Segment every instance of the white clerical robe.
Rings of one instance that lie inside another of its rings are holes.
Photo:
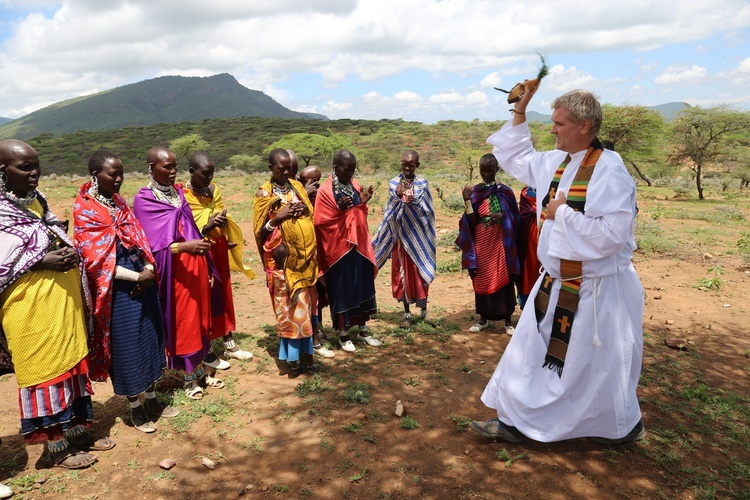
[[[496,409],[501,422],[513,426],[530,438],[544,442],[590,436],[612,438],[623,438],[639,421],[641,414],[636,394],[642,360],[644,291],[630,259],[636,247],[633,229],[636,207],[635,184],[617,153],[604,149],[588,186],[584,215],[563,204],[557,211],[555,219],[543,222],[537,253],[544,268],[555,280],[550,295],[550,305],[543,320],[538,325],[533,303],[543,277],[537,280],[511,340],[480,399],[489,407]],[[535,152],[527,123],[513,127],[510,121],[488,139],[501,166],[509,174],[538,191],[537,216],[541,213],[542,203],[558,166],[564,161],[567,153],[561,151]],[[562,374],[543,366],[551,331],[554,309],[560,289],[560,259],[582,261],[583,280]],[[573,153],[560,181],[558,190],[567,193],[587,150]]]

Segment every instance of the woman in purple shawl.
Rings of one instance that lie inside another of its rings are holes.
[[[175,185],[177,162],[174,154],[162,147],[153,147],[148,151],[147,160],[152,178],[147,186],[139,190],[134,199],[133,209],[145,232],[155,259],[163,311],[168,368],[185,370],[185,390],[188,397],[199,400],[203,397],[202,384],[217,388],[223,387],[223,382],[211,376],[207,376],[202,366],[203,359],[209,350],[209,336],[211,317],[211,282],[218,279],[209,256],[210,244],[203,239],[196,225],[189,205],[185,199],[180,185]]]
[[[476,312],[480,317],[479,322],[470,328],[469,332],[478,332],[489,327],[491,320],[504,320],[506,334],[512,335],[514,329],[510,320],[516,304],[514,282],[518,281],[520,274],[520,268],[516,245],[520,217],[515,195],[510,187],[495,180],[499,165],[493,154],[486,154],[480,159],[479,168],[483,182],[475,186],[465,186],[462,192],[466,208],[459,225],[459,234],[456,243],[462,251],[462,268],[467,269],[472,280],[475,293]]]

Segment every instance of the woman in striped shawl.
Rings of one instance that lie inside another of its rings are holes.
[[[401,159],[402,173],[390,180],[389,195],[382,220],[373,240],[373,246],[378,268],[382,268],[388,258],[392,259],[391,281],[393,297],[404,304],[404,318],[399,326],[403,328],[409,328],[412,319],[409,304],[416,304],[421,310],[421,318],[427,322],[427,301],[429,286],[435,277],[436,261],[436,241],[435,218],[432,197],[427,180],[415,174],[419,164],[419,156],[416,151],[406,150]]]

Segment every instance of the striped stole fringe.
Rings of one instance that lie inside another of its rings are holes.
[[[555,371],[561,378],[564,366],[573,323],[579,300],[579,294],[582,281],[582,262],[561,259],[560,267],[561,285],[557,302],[555,308],[550,339],[543,366]],[[584,213],[587,188],[597,162],[602,152],[602,148],[598,139],[594,139],[583,160],[569,191],[566,204],[578,212]],[[542,321],[549,307],[550,292],[555,279],[546,272],[535,300],[535,311],[538,324]],[[546,211],[546,206],[550,199],[554,199],[560,178],[557,173],[564,169],[570,158],[569,155],[563,164],[558,168],[547,195],[543,201],[544,205],[542,216]]]

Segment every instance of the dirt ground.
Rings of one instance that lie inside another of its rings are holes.
[[[726,497],[749,498],[750,452],[746,441],[747,399],[750,389],[750,349],[748,301],[750,276],[738,256],[705,256],[722,262],[725,285],[718,291],[699,289],[693,285],[706,274],[706,262],[637,257],[635,263],[646,291],[644,374],[639,392],[648,437],[642,442],[609,448],[585,439],[549,444],[525,440],[517,444],[488,441],[466,429],[467,420],[496,417],[479,398],[510,338],[497,325],[475,335],[467,331],[475,321],[471,283],[466,273],[440,274],[430,289],[431,313],[439,327],[416,324],[409,333],[396,328],[399,308],[389,294],[389,264],[377,276],[377,289],[380,313],[369,327],[384,342],[381,348],[359,346],[355,355],[337,349],[335,359],[318,361],[323,368],[318,376],[289,379],[283,366],[277,366],[274,335],[262,327],[273,323],[267,289],[262,278],[250,281],[238,274],[233,274],[239,343],[254,352],[255,360],[234,363],[222,376],[228,385],[223,390],[209,390],[200,404],[180,398],[179,381],[164,376],[159,388],[174,397],[184,415],[194,415],[194,422],[160,420],[157,433],[146,435],[130,427],[125,399],[114,395],[108,383],[95,384],[95,433],[111,436],[118,444],[112,451],[100,452],[95,467],[77,472],[36,468],[42,445],[25,446],[18,430],[17,388],[13,375],[0,378],[0,481],[13,486],[19,498],[233,498],[238,497],[337,498],[665,498]],[[681,394],[702,384],[716,394],[744,394],[745,416],[737,439],[706,430],[709,421],[696,428],[693,414],[679,403]],[[664,338],[681,337],[690,342],[685,353],[665,347]],[[438,228],[442,235],[456,227],[455,217],[440,215]],[[393,415],[399,399],[413,422]],[[159,468],[160,460],[172,457],[177,465],[168,472]],[[213,471],[200,463],[204,456],[216,462]],[[250,223],[242,222],[246,240],[252,236]],[[260,276],[257,258],[251,263]],[[381,212],[375,210],[372,225]]]

